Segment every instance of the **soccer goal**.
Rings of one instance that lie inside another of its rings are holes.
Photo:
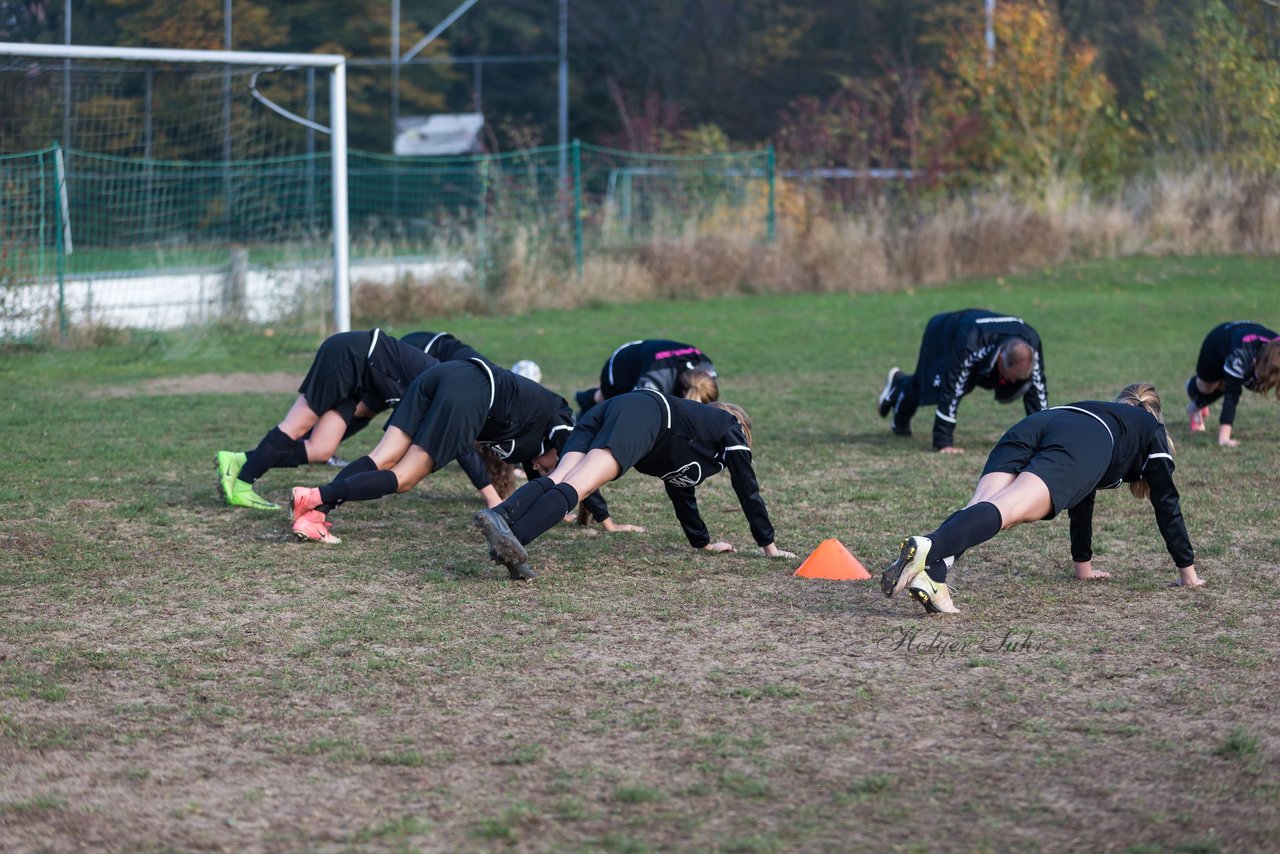
[[[350,328],[347,160],[346,59],[339,55],[95,47],[0,43],[0,337],[29,334],[56,323],[158,328],[214,322],[288,322],[331,293],[332,316],[323,322],[342,332]]]

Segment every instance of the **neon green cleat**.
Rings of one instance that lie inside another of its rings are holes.
[[[277,510],[281,507],[261,497],[255,492],[252,485],[237,479],[233,479],[231,490],[227,497],[227,503],[236,506],[259,510]]]
[[[233,503],[232,498],[233,485],[237,478],[240,471],[247,461],[247,454],[243,452],[219,451],[215,457],[215,463],[218,475],[219,485],[225,498],[228,503]]]

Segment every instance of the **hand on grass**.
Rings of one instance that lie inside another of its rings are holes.
[[[1107,572],[1094,570],[1091,561],[1073,562],[1077,580],[1105,580],[1111,578],[1111,574]]]
[[[606,518],[602,524],[604,531],[611,533],[620,532],[642,533],[647,532],[645,528],[641,526],[629,524],[615,524],[611,518]]]
[[[1204,586],[1205,580],[1198,578],[1194,565],[1179,569],[1179,577],[1173,586],[1195,588]]]

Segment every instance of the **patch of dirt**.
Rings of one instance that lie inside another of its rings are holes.
[[[117,385],[94,390],[91,396],[113,398],[165,395],[198,394],[281,393],[295,391],[302,380],[297,374],[283,372],[259,373],[204,374],[200,375],[158,378],[132,385]]]

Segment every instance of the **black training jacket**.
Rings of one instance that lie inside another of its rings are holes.
[[[726,411],[697,402],[649,390],[634,393],[655,395],[664,403],[666,411],[664,427],[652,449],[635,464],[636,470],[662,479],[679,521],[691,545],[700,549],[712,541],[697,508],[695,486],[727,468],[734,489],[756,543],[762,547],[774,542],[774,531],[753,469],[751,452],[738,421]]]
[[[706,370],[711,376],[717,375],[712,362],[698,347],[669,340],[649,339],[629,342],[619,347],[601,369],[600,387],[603,398],[608,399],[633,390],[648,389],[678,396],[681,392],[679,378],[682,373],[696,369]]]
[[[1173,480],[1174,463],[1164,425],[1142,407],[1113,402],[1083,401],[1057,408],[1084,412],[1097,418],[1106,426],[1112,437],[1111,460],[1093,492],[1069,510],[1072,559],[1080,563],[1092,558],[1092,518],[1096,489],[1117,489],[1121,484],[1146,479],[1150,487],[1149,498],[1154,510],[1157,524],[1176,567],[1181,568],[1194,564],[1194,553],[1180,509],[1179,494]]]
[[[1213,358],[1222,364],[1224,385],[1222,406],[1219,422],[1225,425],[1233,424],[1238,403],[1243,389],[1256,390],[1256,360],[1265,346],[1280,336],[1274,331],[1260,324],[1247,321],[1234,321],[1217,327],[1204,342],[1214,349]]]
[[[996,400],[1005,404],[1022,396],[1025,413],[1030,414],[1047,408],[1048,400],[1041,340],[1036,330],[1020,318],[981,309],[969,309],[948,314],[940,333],[949,346],[936,348],[939,362],[925,367],[923,378],[937,378],[937,407],[934,420],[933,443],[935,449],[952,446],[958,409],[961,398],[977,387],[995,391]],[[996,359],[1000,346],[1013,336],[1026,340],[1034,352],[1031,377],[1024,383],[1007,383],[999,375]]]

